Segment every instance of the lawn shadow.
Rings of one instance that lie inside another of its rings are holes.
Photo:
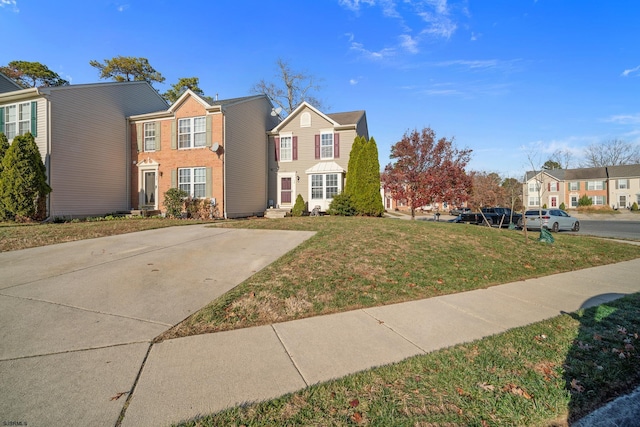
[[[621,314],[621,308],[626,307],[620,300],[626,294],[614,293],[608,293],[595,296],[585,301],[577,312],[565,313],[580,322],[579,331],[566,357],[564,365],[564,377],[566,389],[571,395],[568,407],[568,416],[567,421],[569,425],[592,426],[599,425],[636,425],[637,418],[630,420],[626,419],[627,413],[618,413],[621,418],[612,424],[609,413],[606,420],[594,420],[592,414],[588,423],[584,424],[587,420],[579,421],[600,407],[622,395],[631,392],[639,377],[636,371],[638,355],[636,350],[629,347],[631,341],[637,341],[637,330],[632,330],[625,322],[625,316]],[[636,338],[632,337],[635,332]]]

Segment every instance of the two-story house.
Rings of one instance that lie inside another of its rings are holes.
[[[216,205],[220,217],[231,218],[262,215],[267,207],[267,132],[279,123],[279,118],[271,113],[274,107],[266,95],[260,95],[209,102],[188,89],[180,98],[167,109],[150,113],[130,116],[131,136],[131,156],[134,160],[131,176],[131,205],[133,209],[164,210],[164,193],[171,188],[180,188],[192,197],[211,200]]]
[[[608,176],[609,202],[614,209],[621,209],[630,208],[634,202],[640,205],[640,164],[631,165],[613,166],[607,168]]]
[[[304,101],[280,123],[269,132],[269,184],[268,195],[270,207],[289,209],[293,206],[298,195],[302,195],[310,210],[319,205],[321,211],[326,211],[335,195],[341,193],[348,175],[348,164],[350,152],[356,136],[364,136],[368,141],[369,137],[365,110],[330,114],[325,114]]]
[[[47,201],[47,210],[49,217],[77,217],[99,215],[129,209],[129,187],[132,158],[128,146],[129,137],[128,116],[167,108],[167,102],[146,82],[132,82],[117,82],[9,90],[0,94],[0,129],[11,143],[14,137],[28,132],[32,133],[46,167],[48,182],[52,189]],[[4,82],[1,87],[11,89],[12,85]]]
[[[565,170],[559,169],[553,170],[545,170],[538,172],[527,172],[525,176],[523,192],[524,196],[524,204],[526,208],[540,207],[544,205],[550,208],[558,208],[565,200],[565,189],[563,182],[565,174]]]

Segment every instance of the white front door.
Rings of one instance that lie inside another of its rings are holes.
[[[278,208],[285,208],[292,207],[295,202],[296,192],[296,173],[278,173],[277,182],[277,188]]]

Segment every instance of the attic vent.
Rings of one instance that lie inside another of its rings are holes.
[[[300,127],[310,127],[311,125],[311,116],[309,112],[305,112],[301,114],[300,121]]]

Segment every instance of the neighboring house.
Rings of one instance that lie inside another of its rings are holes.
[[[558,208],[565,200],[565,187],[563,184],[565,174],[565,170],[561,169],[544,170],[537,173],[533,172],[527,172],[525,176],[524,187],[524,204],[526,208],[535,207],[539,207],[545,205],[550,208]]]
[[[128,116],[167,108],[166,101],[146,82],[112,82],[104,83],[21,89],[0,93],[0,130],[12,141],[15,136],[30,132],[34,135],[47,171],[48,182],[52,189],[47,202],[48,217],[77,217],[98,215],[130,209],[129,185],[132,161],[128,144],[129,138]]]
[[[558,206],[563,202],[567,209],[577,208],[580,198],[586,195],[592,202],[592,206],[610,206],[614,209],[630,207],[635,202],[640,203],[640,164],[635,165],[614,166],[590,168],[562,169],[537,172],[527,172],[523,186],[526,208],[539,207],[546,204],[549,208]]]
[[[278,124],[279,118],[271,114],[273,106],[267,96],[261,95],[216,101],[211,104],[188,89],[169,109],[129,117],[131,128],[131,156],[134,162],[131,177],[131,205],[134,209],[149,210],[164,210],[164,193],[171,188],[180,188],[186,191],[191,197],[209,199],[214,202],[221,217],[230,218],[262,215],[267,207],[267,132]]]
[[[0,73],[0,93],[10,92],[23,89],[23,88],[12,80],[2,73]]]
[[[330,114],[324,114],[304,101],[269,133],[269,183],[268,196],[270,208],[292,209],[298,194],[302,195],[310,211],[319,205],[321,211],[326,211],[334,196],[342,192],[346,180],[350,152],[356,136],[362,136],[369,140],[368,128],[365,111],[358,111]]]
[[[609,202],[613,209],[619,209],[630,208],[634,202],[640,205],[640,163],[633,165],[625,165],[608,167],[609,189]]]

